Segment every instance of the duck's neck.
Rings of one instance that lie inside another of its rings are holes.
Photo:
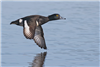
[[[54,17],[50,16],[48,16],[49,21],[55,20]]]
[[[42,18],[38,20],[40,26],[41,25],[42,25],[48,22],[49,21],[48,17],[43,17],[45,18]]]

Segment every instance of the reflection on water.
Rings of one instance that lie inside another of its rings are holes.
[[[33,65],[29,67],[43,67],[45,59],[47,52],[43,52],[45,53],[40,53],[35,56],[33,61],[31,65]]]

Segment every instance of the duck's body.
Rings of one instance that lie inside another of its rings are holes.
[[[63,18],[59,16],[61,15],[57,14],[54,14],[47,17],[38,15],[33,15],[24,17],[10,23],[11,24],[15,24],[21,26],[23,26],[23,30],[24,36],[28,39],[33,39],[38,46],[42,48],[47,49],[45,42],[45,40],[43,30],[41,26],[43,24],[49,22],[47,21],[55,20]]]
[[[30,15],[32,16],[27,16],[19,19],[11,22],[10,24],[15,24],[19,26],[23,26],[23,23],[26,19],[28,21],[32,21],[34,24],[35,25],[36,20],[41,22],[39,22],[40,25],[45,23],[49,21],[48,17],[37,15]],[[30,24],[32,23],[28,22],[26,23]]]

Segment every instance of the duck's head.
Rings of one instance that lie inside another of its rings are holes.
[[[58,14],[53,14],[48,16],[49,20],[49,21],[54,20],[63,19],[67,19],[62,17]]]

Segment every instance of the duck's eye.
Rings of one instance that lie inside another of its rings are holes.
[[[58,17],[58,15],[55,16]]]

